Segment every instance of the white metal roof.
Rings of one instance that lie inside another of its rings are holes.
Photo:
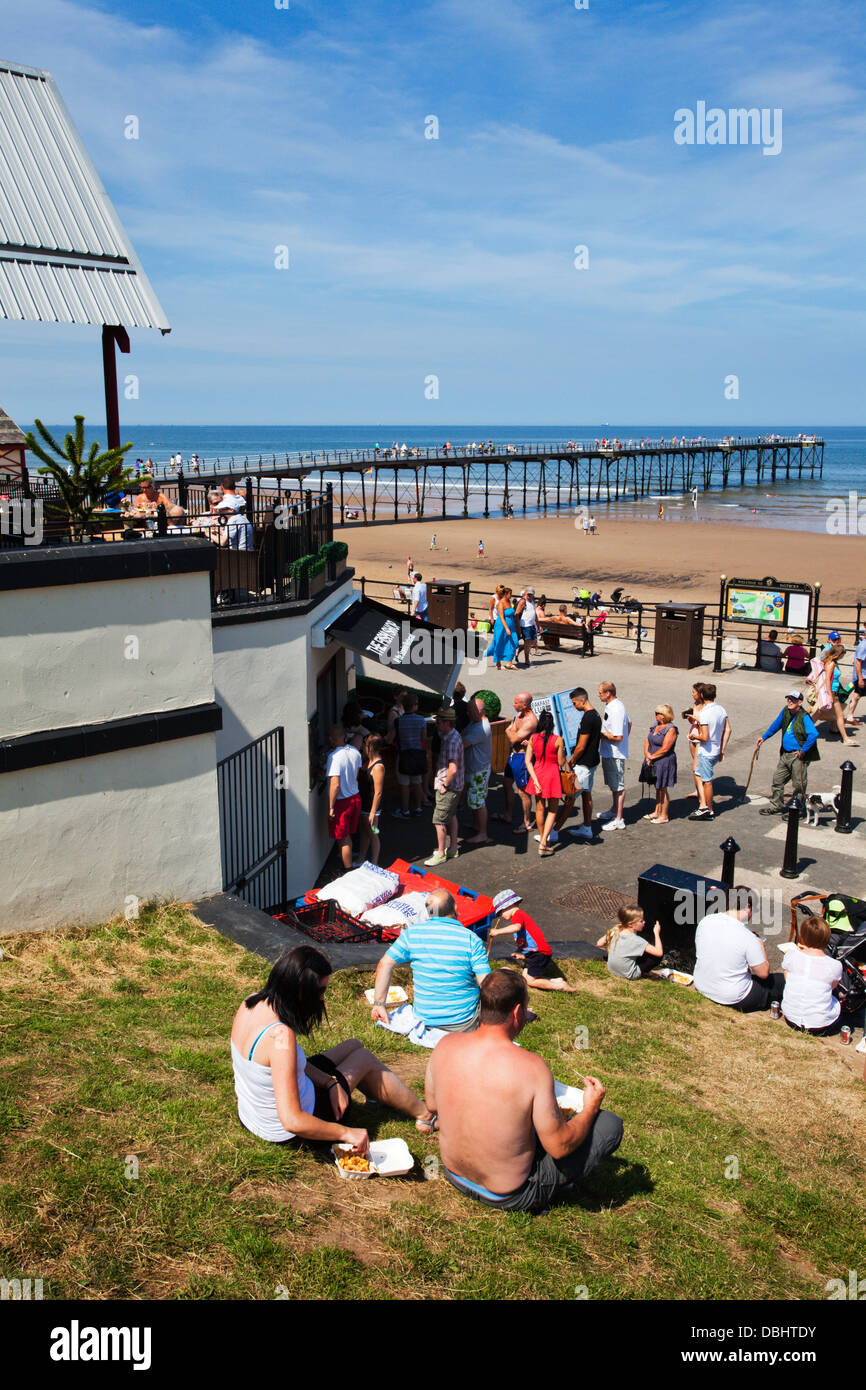
[[[9,319],[157,328],[166,333],[171,328],[55,85],[50,73],[0,61],[0,314]]]

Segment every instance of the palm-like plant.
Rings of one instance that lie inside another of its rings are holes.
[[[65,448],[61,447],[38,418],[35,425],[43,441],[56,456],[52,456],[38,441],[31,430],[27,436],[27,446],[44,464],[37,472],[50,475],[56,484],[63,500],[63,509],[48,505],[47,510],[67,517],[72,537],[80,538],[92,522],[94,511],[104,503],[108,493],[125,489],[135,478],[133,470],[123,466],[123,456],[132,446],[131,442],[100,452],[99,442],[93,442],[85,458],[84,415],[75,415],[75,433],[65,435]]]

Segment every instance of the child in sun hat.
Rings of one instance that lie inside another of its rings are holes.
[[[494,897],[495,921],[501,921],[507,925],[493,925],[488,932],[489,940],[501,935],[514,935],[517,950],[510,958],[523,966],[523,976],[529,986],[542,989],[569,992],[577,992],[576,988],[561,977],[545,978],[552,961],[552,951],[541,930],[530,916],[519,908],[521,898],[514,890],[506,889],[501,891]]]

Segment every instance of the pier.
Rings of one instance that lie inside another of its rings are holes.
[[[199,492],[229,472],[259,504],[281,495],[283,482],[302,486],[308,478],[323,492],[331,484],[335,514],[341,524],[467,517],[475,510],[485,517],[508,512],[571,510],[614,501],[687,494],[696,488],[701,492],[822,477],[824,439],[802,435],[793,438],[769,437],[628,442],[613,441],[510,444],[483,451],[466,444],[437,449],[388,449],[292,455],[204,461],[198,474],[166,473],[183,503],[189,491]]]

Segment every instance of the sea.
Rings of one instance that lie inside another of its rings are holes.
[[[130,441],[129,462],[150,460],[159,477],[179,451],[188,474],[190,457],[196,453],[206,467],[238,473],[298,460],[312,464],[312,484],[317,483],[316,456],[337,450],[371,450],[378,441],[384,450],[396,443],[438,450],[446,440],[455,448],[474,441],[491,441],[496,446],[581,442],[591,448],[601,438],[621,440],[701,438],[708,440],[736,437],[815,435],[825,440],[823,476],[752,485],[700,492],[696,509],[690,495],[647,496],[636,501],[624,495],[607,502],[605,492],[591,503],[600,525],[604,517],[628,519],[655,518],[661,501],[667,521],[694,524],[695,520],[826,533],[866,534],[866,426],[825,427],[804,421],[783,425],[654,425],[613,423],[551,426],[435,425],[328,426],[154,425],[120,427],[123,442]],[[484,510],[482,459],[478,457],[470,488],[470,516],[481,517]],[[455,469],[446,486],[448,515],[462,515],[462,483]],[[434,470],[428,477],[429,513],[441,512],[441,470]],[[537,514],[538,465],[528,464],[527,514]],[[380,515],[386,514],[394,483],[382,472],[378,488]],[[511,499],[517,514],[522,514],[522,465],[512,474]],[[414,491],[405,474],[397,489],[401,515],[410,507]],[[491,466],[490,516],[501,514],[501,493],[492,486],[494,470]],[[548,515],[556,508],[548,469]],[[567,485],[561,510],[566,511]],[[67,426],[56,427],[62,438]],[[351,488],[344,489],[348,506]],[[99,426],[88,438],[99,437]]]

